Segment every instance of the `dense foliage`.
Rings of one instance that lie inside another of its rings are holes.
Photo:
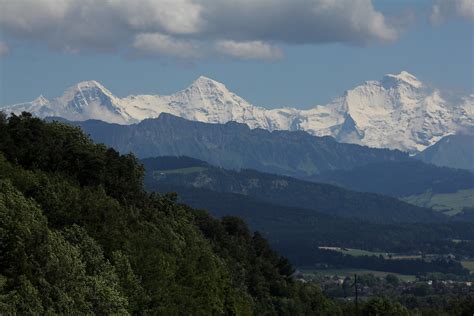
[[[372,223],[355,219],[349,219],[332,216],[311,210],[298,208],[291,208],[265,202],[248,196],[186,187],[163,187],[164,191],[178,192],[179,201],[195,207],[209,210],[214,215],[218,217],[229,215],[241,217],[253,228],[261,232],[277,250],[287,257],[298,266],[312,266],[316,263],[326,262],[333,265],[334,260],[329,260],[318,251],[318,246],[335,246],[352,248],[365,249],[377,252],[423,254],[454,254],[458,256],[471,258],[474,253],[474,230],[469,222],[388,224]],[[370,268],[384,266],[395,272],[406,272],[405,260],[399,260],[392,262],[381,260],[377,257],[371,257],[364,260],[358,260],[357,267]],[[413,266],[413,273],[422,273],[434,271],[445,271],[444,263],[436,264],[426,264],[419,262]],[[450,266],[460,273],[465,274],[465,270],[457,268],[459,263],[451,262]],[[345,264],[352,264],[352,260],[345,260]]]
[[[388,274],[384,276],[379,276],[370,273],[357,275],[357,283],[358,295],[363,303],[360,309],[363,315],[373,314],[384,315],[423,315],[436,316],[459,315],[471,315],[474,310],[474,289],[465,282],[447,282],[443,279],[439,279],[436,275],[429,275],[425,278],[420,278],[416,280],[405,281],[392,274]],[[345,306],[354,309],[355,305],[351,298],[355,298],[355,280],[354,275],[348,275],[337,279],[327,276],[314,275],[310,281],[320,283],[325,294],[332,298],[348,300],[352,302]],[[352,311],[344,311],[350,315]],[[389,300],[382,298],[391,298]]]
[[[134,314],[187,315],[359,315],[354,304],[329,300],[323,295],[317,284],[295,281],[291,276],[294,270],[288,261],[273,251],[260,233],[252,233],[243,221],[235,217],[214,218],[207,213],[178,203],[176,194],[146,193],[142,186],[144,170],[133,155],[120,155],[112,149],[92,143],[79,129],[58,123],[46,123],[27,114],[7,118],[0,114],[0,314],[36,315],[47,314],[81,315],[85,314],[114,315]],[[359,312],[368,315],[402,315],[410,313],[406,307],[386,299],[378,298],[359,303]],[[470,309],[472,301],[454,302],[448,312],[461,315]]]
[[[340,314],[339,307],[324,297],[316,286],[294,281],[290,276],[293,270],[288,261],[275,253],[258,233],[253,234],[240,219],[229,217],[217,220],[204,213],[176,203],[174,195],[146,194],[142,187],[143,169],[132,155],[121,155],[105,146],[93,144],[79,129],[56,123],[46,123],[27,114],[0,118],[0,314],[133,314],[190,314],[197,315],[230,314],[246,315],[253,314]]]

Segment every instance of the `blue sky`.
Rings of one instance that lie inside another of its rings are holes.
[[[343,91],[367,80],[379,80],[385,73],[397,73],[406,69],[424,82],[459,94],[473,93],[473,17],[472,0],[450,0],[450,1],[370,1],[358,0],[349,3],[361,3],[346,11],[347,4],[323,13],[334,16],[334,25],[330,17],[327,20],[320,16],[303,17],[307,1],[301,1],[301,12],[296,7],[294,16],[284,16],[285,0],[276,0],[271,9],[280,5],[283,10],[272,12],[281,20],[269,18],[260,25],[250,15],[242,19],[254,23],[247,29],[231,17],[224,18],[228,11],[235,11],[235,8],[218,8],[220,11],[214,13],[205,5],[199,14],[206,17],[207,26],[212,22],[217,26],[204,31],[196,14],[181,21],[182,15],[188,14],[191,0],[179,0],[186,10],[176,9],[177,14],[167,25],[158,11],[150,16],[146,26],[133,24],[136,19],[119,33],[114,33],[123,24],[108,13],[95,11],[70,23],[91,25],[90,28],[54,28],[46,24],[58,17],[58,23],[65,23],[69,8],[51,16],[51,10],[30,10],[26,7],[20,13],[12,11],[11,14],[23,15],[28,26],[0,17],[0,105],[29,101],[42,94],[48,98],[59,96],[68,87],[80,81],[96,79],[119,97],[131,94],[166,94],[185,88],[201,74],[226,84],[234,92],[257,105],[268,107],[292,106],[306,108],[316,104],[323,104],[344,92]],[[141,29],[153,23],[158,23],[159,35]],[[361,18],[356,27],[340,21]],[[96,37],[89,36],[97,27],[107,29]],[[35,0],[44,6],[55,5],[54,0]],[[366,3],[374,4],[370,12],[362,12]],[[236,24],[236,28],[220,26],[227,20],[229,25]],[[121,39],[121,33],[131,38],[129,43]],[[0,0],[2,8],[13,1]],[[357,29],[366,20],[374,21]],[[463,3],[471,3],[471,8],[462,7]],[[272,33],[267,29],[283,28]],[[324,33],[313,31],[318,28],[325,30]],[[381,25],[378,14],[385,19]],[[459,1],[459,7],[449,7]],[[317,25],[311,20],[319,17]],[[124,8],[125,15],[131,10]],[[360,12],[355,18],[354,11]],[[306,21],[294,26],[298,21]],[[196,20],[195,25],[188,22]]]

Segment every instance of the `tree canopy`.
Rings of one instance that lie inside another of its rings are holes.
[[[55,122],[46,123],[25,113],[21,116],[0,117],[0,259],[0,313],[125,314],[192,314],[197,315],[230,314],[244,315],[257,314],[297,314],[340,313],[339,307],[323,296],[317,287],[296,282],[291,277],[293,269],[288,261],[274,252],[260,234],[251,232],[242,220],[232,217],[218,220],[205,213],[177,203],[174,195],[147,194],[142,188],[143,168],[133,155],[121,155],[112,149],[94,143],[78,129]]]

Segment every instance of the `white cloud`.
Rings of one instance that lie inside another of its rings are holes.
[[[474,21],[474,0],[437,0],[435,4],[433,5],[431,14],[430,19],[433,24],[440,24],[445,21],[451,18],[460,17],[466,20]]]
[[[206,31],[214,36],[237,41],[249,41],[254,40],[269,41],[279,41],[287,43],[306,43],[310,44],[326,42],[337,42],[353,44],[365,44],[371,42],[396,40],[398,36],[398,30],[389,24],[383,14],[375,10],[371,0],[261,0],[257,1],[247,0],[221,1],[208,1],[203,2],[214,4],[205,7],[202,13],[204,19],[207,23]]]
[[[215,45],[216,50],[220,53],[239,59],[252,59],[269,60],[273,60],[282,59],[284,55],[281,49],[259,41],[239,42],[228,40],[218,41]]]
[[[197,33],[201,30],[203,22],[201,18],[202,6],[190,0],[141,0],[140,2],[127,0],[109,0],[109,5],[127,24],[131,28],[136,31],[145,31],[143,32],[158,31],[170,34],[193,34]]]
[[[197,58],[201,56],[200,52],[196,44],[183,40],[179,40],[170,36],[157,33],[147,33],[145,34],[138,34],[133,42],[133,46],[136,50],[138,55],[147,56],[169,56],[187,59]]]
[[[8,54],[9,50],[9,46],[4,42],[0,41],[0,56],[4,56],[4,55]]]
[[[55,49],[70,51],[80,51],[84,50],[107,51],[130,45],[136,35],[143,33],[151,33],[156,32],[171,35],[193,34],[200,31],[200,6],[191,2],[191,0],[143,0],[139,1],[117,0],[0,0],[2,11],[0,15],[0,28],[8,35],[14,36],[25,40],[36,41]]]
[[[373,42],[396,41],[399,33],[395,23],[374,8],[371,0],[182,0],[29,0],[0,0],[0,27],[5,35],[21,41],[36,42],[53,49],[75,52],[81,52],[85,50],[100,51],[109,51],[137,49],[139,53],[148,52],[181,58],[195,58],[197,48],[215,42],[222,52],[237,58],[280,58],[281,50],[267,43],[310,44],[337,42],[352,45],[363,45]],[[189,52],[183,53],[181,48],[191,48]]]

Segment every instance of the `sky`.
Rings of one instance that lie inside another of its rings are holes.
[[[408,71],[425,83],[458,94],[474,93],[474,0],[420,0],[416,1],[348,0],[136,0],[0,0],[0,105],[30,101],[41,95],[51,99],[60,95],[68,87],[85,80],[97,80],[119,97],[135,94],[169,94],[185,88],[201,75],[222,82],[232,91],[255,105],[271,108],[286,106],[305,108],[326,103],[351,88],[368,80],[380,80],[384,74]]]

